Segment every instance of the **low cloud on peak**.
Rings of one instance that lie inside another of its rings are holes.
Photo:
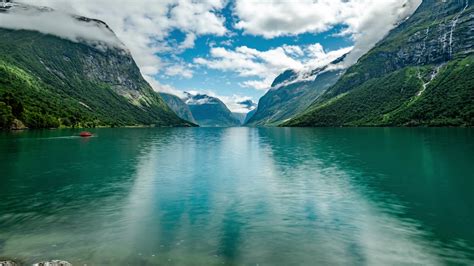
[[[184,91],[192,90],[213,91],[217,94],[230,99],[237,95],[243,95],[256,101],[270,86],[274,78],[287,68],[301,71],[310,70],[328,62],[332,55],[344,53],[351,49],[345,60],[346,67],[354,63],[388,33],[395,25],[415,11],[422,0],[304,0],[288,1],[270,0],[266,1],[244,0],[133,0],[16,0],[18,2],[55,8],[54,17],[43,14],[29,17],[20,15],[0,14],[0,27],[35,30],[76,41],[87,39],[92,43],[97,42],[119,45],[123,42],[133,56],[146,80],[157,90],[180,95]],[[79,23],[66,14],[70,13],[105,21],[115,33],[118,39],[103,28]]]
[[[7,11],[0,14],[0,26],[4,28],[19,30],[28,30],[37,31],[46,34],[54,35],[75,42],[84,42],[96,47],[106,49],[107,47],[125,49],[126,47],[116,36],[107,25],[98,21],[92,20],[82,17],[48,8],[41,8],[34,6],[22,4],[16,4]]]

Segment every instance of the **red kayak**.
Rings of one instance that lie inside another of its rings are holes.
[[[89,137],[93,136],[93,134],[89,132],[83,131],[85,132],[82,132],[78,135],[81,137]]]

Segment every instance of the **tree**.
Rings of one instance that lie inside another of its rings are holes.
[[[12,114],[12,108],[5,103],[4,102],[0,102],[0,128],[2,129],[6,129],[10,128],[14,118]]]
[[[17,118],[21,118],[21,116],[24,111],[24,107],[21,101],[16,98],[11,92],[5,92],[0,99],[0,101],[4,102],[7,105],[11,107],[12,112],[13,116]]]

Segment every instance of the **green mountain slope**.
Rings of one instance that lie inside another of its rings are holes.
[[[283,124],[285,126],[474,126],[474,69],[474,10],[471,1],[445,1],[425,0],[415,13],[391,32],[387,37],[364,56],[342,76],[340,80],[319,98],[302,114]]]
[[[84,43],[76,43],[53,36],[31,31],[0,29],[0,127],[8,128],[13,120],[20,121],[30,128],[45,128],[65,126],[89,127],[100,126],[123,126],[144,125],[167,126],[187,126],[190,124],[176,116],[159,96],[142,77],[138,68],[128,51],[116,48],[95,47]],[[82,19],[83,23],[103,23],[93,20]]]
[[[306,81],[292,82],[298,74],[290,70],[286,71],[276,78],[271,88],[259,101],[258,106],[256,111],[246,123],[247,126],[275,126],[291,118],[304,111],[327,89],[336,83],[343,71],[344,70],[334,70],[324,72],[324,68],[314,71],[321,72],[315,79]]]
[[[190,109],[182,99],[177,96],[171,94],[165,93],[160,93],[160,95],[169,107],[181,118],[185,120],[196,124],[196,122],[194,118]]]

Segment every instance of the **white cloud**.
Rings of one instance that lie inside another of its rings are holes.
[[[185,40],[179,45],[178,49],[181,50],[185,50],[191,48],[193,48],[195,44],[196,36],[194,33],[188,33],[186,36]]]
[[[182,77],[188,79],[193,77],[192,65],[191,67],[190,65],[183,63],[174,63],[164,67],[165,71],[165,75],[170,76],[177,76]]]
[[[343,25],[348,26],[344,32],[355,40],[355,48],[348,60],[349,65],[354,62],[387,34],[397,22],[413,13],[423,0],[320,0],[316,1],[312,0],[283,1],[277,0],[259,1],[245,0],[235,0],[234,12],[238,19],[235,28],[242,29],[245,33],[270,38],[281,36],[294,36],[304,33],[320,33],[328,30],[337,25]]]
[[[231,112],[236,113],[247,113],[256,108],[256,104],[253,101],[252,97],[235,94],[231,95],[232,96],[220,95],[212,90],[207,90],[189,90],[183,93],[183,92],[176,94],[181,98],[188,104],[196,104],[198,105],[207,103],[212,100],[208,98],[197,99],[191,99],[188,94],[195,96],[196,95],[206,95],[211,97],[216,98],[223,102]],[[254,105],[250,106],[246,101],[251,101]]]
[[[118,37],[129,49],[144,75],[157,89],[171,90],[152,78],[160,75],[192,78],[196,67],[179,59],[179,54],[186,50],[194,47],[197,39],[203,35],[225,36],[229,38],[218,43],[209,40],[211,51],[209,57],[195,58],[194,63],[208,68],[234,72],[245,79],[240,86],[267,90],[275,77],[284,70],[290,68],[299,70],[313,68],[328,61],[333,55],[348,51],[342,49],[333,53],[325,51],[321,45],[315,44],[308,46],[286,45],[265,51],[261,51],[244,46],[231,49],[233,33],[225,27],[225,17],[219,12],[230,2],[226,0],[99,0],[16,0],[26,3],[42,6],[49,6],[58,10],[103,20],[112,28]],[[249,34],[272,38],[278,36],[296,36],[303,33],[321,33],[337,25],[347,26],[340,34],[353,39],[355,43],[354,48],[345,61],[348,65],[353,63],[385,35],[401,19],[412,13],[422,0],[296,0],[292,1],[270,0],[234,0],[233,5],[233,18],[227,18],[235,20],[235,27]],[[71,20],[66,19],[67,15],[56,12],[51,16],[27,16],[13,18],[4,14],[0,15],[0,25],[15,28],[31,29],[57,35],[76,41],[88,38],[93,42],[98,41],[119,44],[118,40],[110,34],[103,34],[103,29],[94,29],[84,24],[78,24]],[[169,35],[175,30],[181,31],[185,37],[179,44]]]
[[[34,7],[23,8],[26,6],[16,6],[7,13],[0,14],[0,26],[5,28],[14,29],[20,29],[38,31],[47,34],[56,35],[74,42],[78,42],[85,41],[94,46],[104,48],[108,46],[122,49],[126,49],[123,43],[103,24],[92,21],[83,21],[74,16],[53,10],[47,9],[38,9]]]
[[[273,76],[264,77],[266,78],[259,80],[248,80],[240,83],[240,86],[248,88],[253,88],[259,90],[267,90],[271,87],[270,86],[274,79],[275,75],[271,75]]]
[[[169,85],[163,84],[158,81],[153,77],[147,75],[143,75],[143,76],[145,79],[152,87],[156,92],[162,92],[175,95],[181,98],[185,98],[186,96],[184,92],[173,87]]]
[[[233,96],[220,96],[219,99],[224,102],[229,109],[230,110],[234,113],[243,113],[245,114],[255,109],[255,106],[249,106],[243,103],[247,101],[252,101],[253,102],[251,97],[245,96],[235,95],[231,95]]]
[[[212,47],[209,58],[195,58],[194,63],[208,68],[237,73],[241,77],[259,78],[258,79],[248,80],[241,83],[241,86],[254,88],[260,90],[265,90],[269,88],[275,77],[285,70],[292,69],[300,71],[308,68],[313,69],[327,64],[350,51],[351,47],[333,51],[326,53],[320,44],[305,46],[286,46],[279,47],[265,51],[261,51],[244,46],[238,47],[232,50],[221,47]]]
[[[303,68],[302,63],[294,59],[287,54],[282,47],[265,51],[261,51],[243,46],[242,46],[232,50],[221,47],[217,47],[211,48],[210,58],[197,58],[193,61],[197,64],[202,65],[208,68],[234,72],[243,77],[256,77],[266,80],[265,85],[260,81],[258,86],[256,81],[248,81],[243,84],[250,85],[257,89],[267,89],[271,79],[283,70],[288,68],[299,69]]]
[[[281,48],[283,48],[287,54],[294,56],[303,56],[304,54],[303,49],[302,51],[301,47],[294,45],[285,45]]]
[[[105,21],[114,31],[119,38],[129,49],[144,75],[153,76],[162,71],[169,74],[182,74],[186,77],[190,76],[191,70],[178,70],[184,66],[180,65],[168,71],[165,68],[175,63],[172,59],[164,59],[159,57],[159,53],[179,53],[186,49],[194,47],[195,38],[202,35],[209,34],[222,36],[228,31],[224,25],[225,18],[217,13],[225,6],[225,0],[204,0],[200,1],[184,0],[136,0],[132,1],[126,0],[27,0],[20,0],[21,2],[39,6],[47,6],[63,12],[76,14]],[[68,34],[74,34],[74,27],[68,27],[58,23],[55,16],[40,18],[45,29],[50,31],[51,25],[56,23],[57,27],[63,26],[63,30],[49,33],[68,38]],[[179,30],[186,34],[186,39],[175,48],[175,43],[169,43],[169,34],[174,30]],[[25,23],[31,25],[36,24],[33,20],[29,20]],[[29,29],[23,23],[22,27]]]

